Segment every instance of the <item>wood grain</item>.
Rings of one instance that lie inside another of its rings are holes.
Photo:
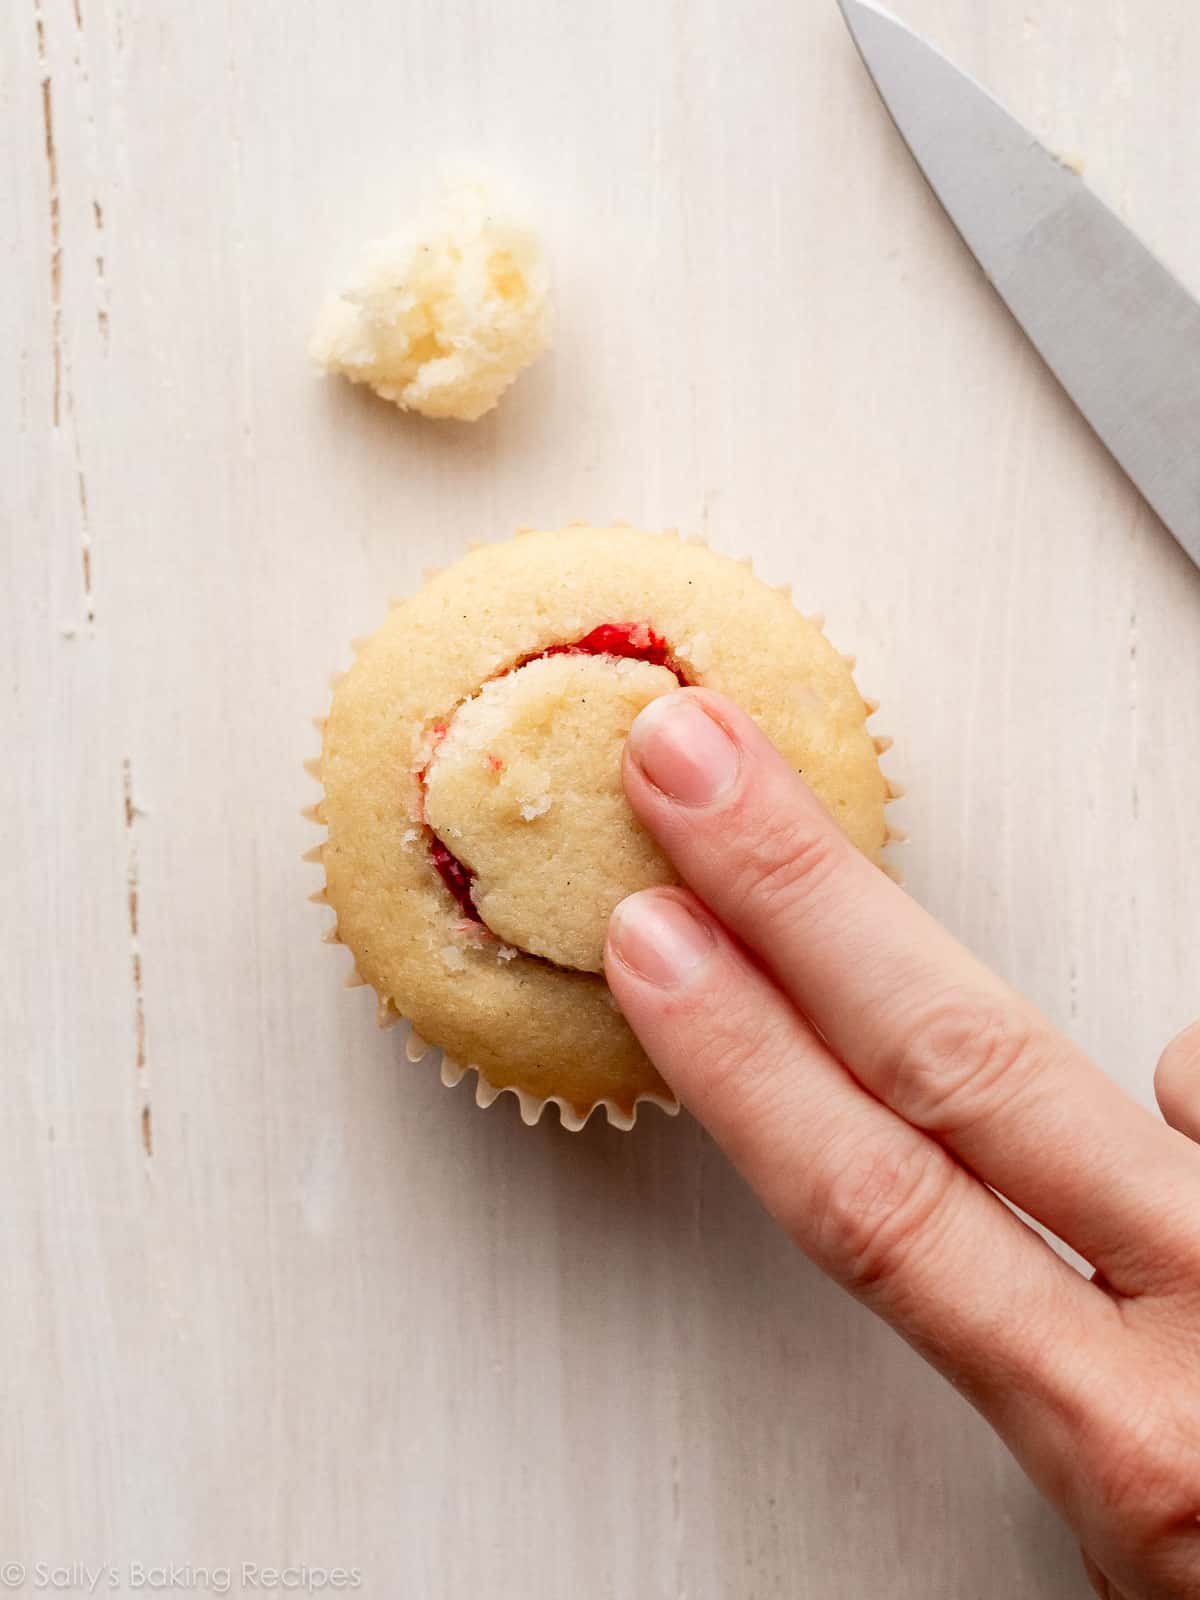
[[[615,516],[702,533],[825,610],[896,742],[889,769],[908,784],[906,878],[912,890],[1144,1099],[1157,1050],[1200,1006],[1200,577],[1154,523],[1007,320],[910,166],[827,0],[603,0],[599,5],[432,0],[184,5],[178,0],[13,0],[0,26],[3,129],[0,630],[6,904],[2,1098],[0,1560],[356,1566],[371,1597],[971,1600],[1083,1594],[1074,1549],[981,1423],[897,1341],[795,1258],[695,1127],[650,1116],[634,1136],[522,1129],[509,1101],[484,1114],[373,1030],[368,996],[341,990],[342,961],[319,943],[300,807],[328,674],[425,566],[518,525]],[[307,324],[341,261],[413,203],[437,161],[463,154],[525,181],[556,267],[557,348],[478,426],[422,425],[305,369]],[[1173,0],[905,0],[904,12],[1066,152],[1189,282],[1200,289],[1196,16]]]

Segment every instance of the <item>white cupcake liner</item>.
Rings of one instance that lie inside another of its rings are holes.
[[[481,1109],[487,1109],[504,1095],[510,1094],[516,1099],[521,1122],[531,1128],[539,1123],[548,1106],[556,1106],[562,1129],[573,1134],[581,1131],[596,1112],[602,1110],[610,1126],[619,1131],[629,1131],[635,1126],[640,1106],[652,1104],[671,1118],[679,1114],[679,1101],[648,1092],[639,1095],[628,1110],[610,1098],[601,1098],[583,1113],[572,1103],[557,1095],[542,1098],[523,1088],[513,1085],[499,1087],[486,1078],[481,1068],[474,1064],[463,1065],[423,1039],[410,1024],[404,1045],[405,1058],[412,1063],[420,1063],[432,1057],[440,1058],[440,1077],[444,1086],[453,1089],[472,1073],[476,1074],[474,1102]]]

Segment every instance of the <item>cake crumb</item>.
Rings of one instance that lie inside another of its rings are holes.
[[[706,633],[700,632],[680,646],[679,657],[699,672],[704,672],[712,665],[713,651],[711,641]]]
[[[453,943],[447,943],[441,947],[439,952],[442,962],[450,972],[460,972],[466,969],[467,959],[461,947]]]
[[[550,331],[549,278],[538,238],[477,180],[448,187],[435,208],[409,228],[371,245],[354,279],[324,305],[312,337],[309,354],[324,368],[370,388],[397,407],[430,417],[475,420],[491,410],[518,375],[547,347]]]
[[[535,820],[544,815],[550,810],[552,803],[552,797],[548,791],[521,800],[519,806],[521,818],[527,822]]]

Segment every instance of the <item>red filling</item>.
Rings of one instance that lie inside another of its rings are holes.
[[[563,654],[604,655],[641,660],[656,665],[668,667],[683,684],[687,681],[672,657],[668,643],[647,624],[601,624],[575,643],[554,646],[523,658],[518,665],[543,657]]]
[[[495,676],[501,677],[533,661],[555,655],[606,655],[639,660],[668,668],[684,687],[690,682],[673,656],[666,640],[645,623],[606,623],[598,626],[574,643],[555,645],[523,657]],[[427,824],[432,864],[465,917],[480,924],[483,920],[472,898],[473,872],[457,858]],[[434,736],[438,741],[447,731],[447,723],[440,721],[434,725]],[[423,794],[426,768],[417,775]]]
[[[430,851],[434,867],[466,917],[476,922],[482,920],[470,894],[474,875],[445,845],[429,828]]]

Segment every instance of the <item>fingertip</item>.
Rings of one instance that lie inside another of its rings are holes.
[[[713,714],[703,693],[687,688],[681,692],[660,696],[643,708],[631,726],[625,748],[636,772],[660,795],[685,808],[704,808],[723,800],[735,788],[741,771],[741,748],[722,720]]]
[[[1200,1020],[1182,1031],[1164,1050],[1156,1068],[1154,1083],[1156,1098],[1163,1116],[1168,1124],[1192,1139],[1200,1141]]]
[[[805,1087],[790,1080],[789,1064],[815,1045],[803,1023],[763,973],[752,965],[708,908],[683,886],[642,890],[620,902],[610,918],[605,949],[605,973],[616,1002],[657,1068],[682,1103],[721,1141],[763,1193],[770,1188],[766,1149],[779,1141],[765,1138],[765,1125],[777,1104]]]
[[[605,949],[605,969],[610,981],[627,975],[661,990],[685,987],[716,953],[717,943],[714,928],[693,896],[679,889],[645,889],[627,897],[616,906],[609,920]]]

